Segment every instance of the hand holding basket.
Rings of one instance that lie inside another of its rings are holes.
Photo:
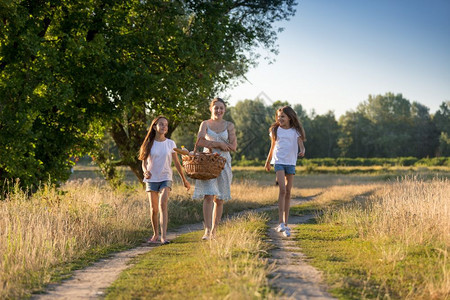
[[[198,140],[195,145],[194,150],[192,154],[186,149],[182,149],[174,148],[174,151],[182,155],[182,160],[186,173],[190,178],[203,180],[207,180],[217,178],[220,174],[224,167],[227,160],[218,153],[212,153],[196,152]]]

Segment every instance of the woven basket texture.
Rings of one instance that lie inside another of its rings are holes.
[[[217,154],[207,153],[197,153],[194,155],[183,155],[182,158],[184,168],[186,173],[190,178],[194,179],[207,180],[217,178],[220,174],[224,167],[226,162],[225,158]]]

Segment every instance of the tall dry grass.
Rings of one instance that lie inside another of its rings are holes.
[[[328,202],[333,199],[361,200],[342,207],[338,210],[330,209],[321,217],[321,221],[337,221],[359,228],[360,235],[377,239],[393,239],[407,245],[437,243],[450,246],[450,181],[445,178],[437,178],[427,181],[412,177],[406,177],[391,184],[377,185],[370,185],[335,187],[324,192],[316,201],[323,201]]]
[[[401,181],[396,181],[393,185],[387,186],[374,196],[367,211],[371,215],[361,226],[366,228],[367,234],[377,238],[389,237],[401,240],[405,245],[414,244],[421,244],[436,243],[450,246],[450,181],[447,179],[434,179],[430,181],[424,181],[413,177],[409,177]]]
[[[0,202],[0,298],[16,298],[27,297],[34,290],[40,289],[50,281],[55,272],[55,268],[81,258],[94,249],[116,246],[130,246],[142,240],[151,230],[147,195],[139,185],[114,190],[99,179],[70,180],[59,189],[45,184],[31,197],[17,188],[7,195],[6,200]],[[226,204],[225,209],[230,213],[273,203],[277,196],[277,189],[273,187],[262,187],[253,182],[243,182],[232,185],[232,194],[233,200]],[[191,199],[193,188],[189,193],[179,184],[175,184],[171,193],[169,203],[169,221],[172,226],[201,221],[203,217],[202,212],[202,201]]]
[[[450,265],[448,259],[448,255],[450,248],[450,181],[445,178],[436,178],[427,181],[414,177],[406,177],[389,184],[383,185],[382,189],[378,189],[371,195],[363,196],[350,205],[346,205],[337,210],[326,210],[324,215],[319,219],[323,222],[336,222],[358,230],[359,236],[372,242],[377,249],[383,263],[391,266],[393,270],[414,251],[426,251],[428,258],[427,264],[416,261],[415,274],[408,274],[404,279],[399,277],[394,279],[399,285],[406,284],[403,280],[410,280],[407,284],[411,286],[411,292],[403,297],[410,299],[447,299],[450,295]],[[408,264],[414,264],[411,260]]]
[[[430,255],[435,259],[434,265],[422,266],[422,270],[418,270],[419,275],[416,290],[407,298],[440,299],[450,299],[450,264],[448,259],[450,248],[450,181],[446,179],[440,179],[436,178],[430,181],[424,181],[411,176],[402,181],[397,181],[391,186],[384,189],[374,196],[367,209],[367,214],[360,225],[360,230],[366,233],[369,238],[375,240],[395,240],[395,244],[391,243],[379,248],[383,255],[383,260],[395,263],[402,261],[408,253],[408,248],[420,245],[427,247]]]
[[[31,197],[18,190],[8,195],[5,201],[0,202],[0,298],[20,298],[29,295],[31,290],[38,289],[48,282],[55,267],[82,257],[87,250],[115,245],[132,245],[149,227],[147,203],[134,191],[115,191],[97,181],[87,180],[69,182],[60,190],[47,185],[43,186]]]

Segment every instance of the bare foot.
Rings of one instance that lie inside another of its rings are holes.
[[[152,238],[148,239],[148,241],[146,242],[151,243],[156,243],[158,241],[159,237],[158,235],[153,235]]]

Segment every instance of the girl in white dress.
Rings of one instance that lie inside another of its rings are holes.
[[[196,180],[193,199],[204,199],[203,206],[204,223],[205,231],[202,239],[207,240],[214,234],[222,216],[224,201],[231,200],[230,187],[232,181],[231,160],[230,151],[236,151],[237,143],[234,124],[223,119],[226,109],[225,102],[220,98],[214,98],[210,103],[211,118],[202,122],[200,126],[197,138],[198,142],[197,147],[206,147],[206,152],[213,151],[211,152],[218,153],[226,159],[226,163],[221,173],[217,178],[208,180]]]

